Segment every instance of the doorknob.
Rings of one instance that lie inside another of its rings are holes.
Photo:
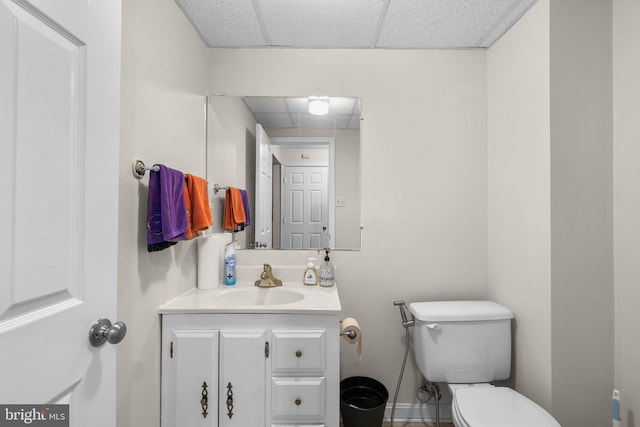
[[[107,341],[112,344],[117,344],[123,340],[127,331],[126,325],[122,322],[117,322],[113,324],[107,319],[98,319],[92,326],[89,333],[89,339],[91,346],[98,347],[102,345]]]

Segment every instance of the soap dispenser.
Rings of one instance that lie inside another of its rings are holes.
[[[319,272],[319,285],[325,287],[332,287],[335,283],[335,268],[334,264],[330,261],[329,254],[329,249],[325,249],[326,254],[324,258],[324,262],[320,265]]]
[[[304,285],[313,286],[318,284],[318,276],[315,267],[314,258],[309,258],[306,269],[304,273],[303,283]]]
[[[225,278],[225,285],[235,285],[236,281],[236,255],[233,246],[230,246],[225,253],[225,266],[224,270]]]

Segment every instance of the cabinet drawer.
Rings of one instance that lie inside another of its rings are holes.
[[[271,383],[272,399],[271,410],[273,419],[282,420],[294,420],[298,422],[310,420],[322,420],[325,415],[325,377],[319,377],[299,378],[293,377],[273,377]]]
[[[274,330],[272,334],[273,348],[272,372],[277,373],[314,373],[319,374],[323,373],[325,369],[326,339],[326,331],[323,329],[315,329],[313,330]]]

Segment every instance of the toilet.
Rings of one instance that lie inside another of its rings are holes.
[[[560,427],[559,423],[547,412],[535,403],[511,388],[492,386],[492,381],[509,379],[511,367],[511,321],[513,314],[506,308],[492,301],[439,301],[435,302],[416,302],[408,305],[415,321],[413,334],[415,355],[418,368],[428,381],[447,383],[452,395],[452,417],[455,427]]]

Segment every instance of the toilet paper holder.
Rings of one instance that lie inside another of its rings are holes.
[[[349,337],[350,338],[354,338],[356,335],[356,331],[350,330],[351,331],[340,332],[340,336],[345,336],[345,335]]]

